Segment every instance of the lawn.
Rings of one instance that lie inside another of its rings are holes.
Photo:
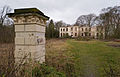
[[[120,73],[120,62],[119,64],[120,56],[120,47],[118,47],[108,46],[111,44],[120,44],[120,43],[114,42],[107,42],[95,40],[91,41],[78,41],[71,39],[53,39],[51,40],[47,40],[46,51],[46,63],[50,66],[55,67],[57,70],[58,71],[65,73],[67,77],[111,77],[120,77],[118,76]]]

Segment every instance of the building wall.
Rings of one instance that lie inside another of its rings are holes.
[[[86,26],[82,27],[76,26],[69,26],[67,27],[60,27],[60,31],[59,29],[60,33],[60,37],[65,37],[63,36],[68,35],[72,37],[77,37],[82,36],[80,37],[84,36],[82,37],[87,36],[94,38],[99,38],[102,34],[103,38],[102,36],[103,39],[105,37],[105,33],[103,32],[105,32],[103,27],[97,26],[90,27]],[[102,28],[103,28],[103,29],[102,30]]]

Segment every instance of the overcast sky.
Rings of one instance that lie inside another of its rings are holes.
[[[48,16],[55,21],[57,21],[62,20],[68,24],[71,24],[75,23],[76,19],[81,15],[89,14],[90,13],[94,13],[98,15],[100,12],[102,8],[107,8],[105,7],[120,5],[120,0],[0,0],[0,8],[4,6],[4,5],[8,5],[13,9],[23,8],[27,7],[25,8],[31,7],[35,7],[39,9]]]

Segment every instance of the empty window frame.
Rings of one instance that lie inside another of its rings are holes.
[[[87,31],[87,28],[85,28],[85,31]]]
[[[88,36],[88,33],[87,32],[83,33],[86,35],[84,36]]]
[[[68,31],[68,28],[66,28],[66,31]]]
[[[68,32],[67,34],[66,32],[66,36],[69,36]]]
[[[63,33],[63,37],[64,36],[67,34]]]
[[[99,31],[99,28],[97,26],[97,31]]]
[[[89,36],[91,36],[91,33],[89,33]]]
[[[71,28],[71,31],[73,31],[73,28]]]
[[[77,36],[77,33],[75,33],[75,36]]]
[[[91,28],[89,28],[89,31],[91,31]]]
[[[83,32],[81,36],[84,36],[84,34]]]
[[[61,32],[61,36],[62,38],[62,34]]]
[[[99,34],[99,33],[97,33],[96,35],[98,38]]]
[[[84,31],[83,27],[82,30],[83,31]]]
[[[75,27],[75,31],[77,31],[77,27]]]

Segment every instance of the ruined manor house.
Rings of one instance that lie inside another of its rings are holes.
[[[77,26],[63,26],[65,27],[60,27],[59,32],[60,32],[59,35],[60,37],[64,37],[69,36],[74,38],[77,37],[85,37],[85,36],[97,39],[99,38],[103,38],[104,40],[105,36],[105,32],[103,27],[101,26],[91,26],[93,27],[85,26],[81,26],[83,27]]]

